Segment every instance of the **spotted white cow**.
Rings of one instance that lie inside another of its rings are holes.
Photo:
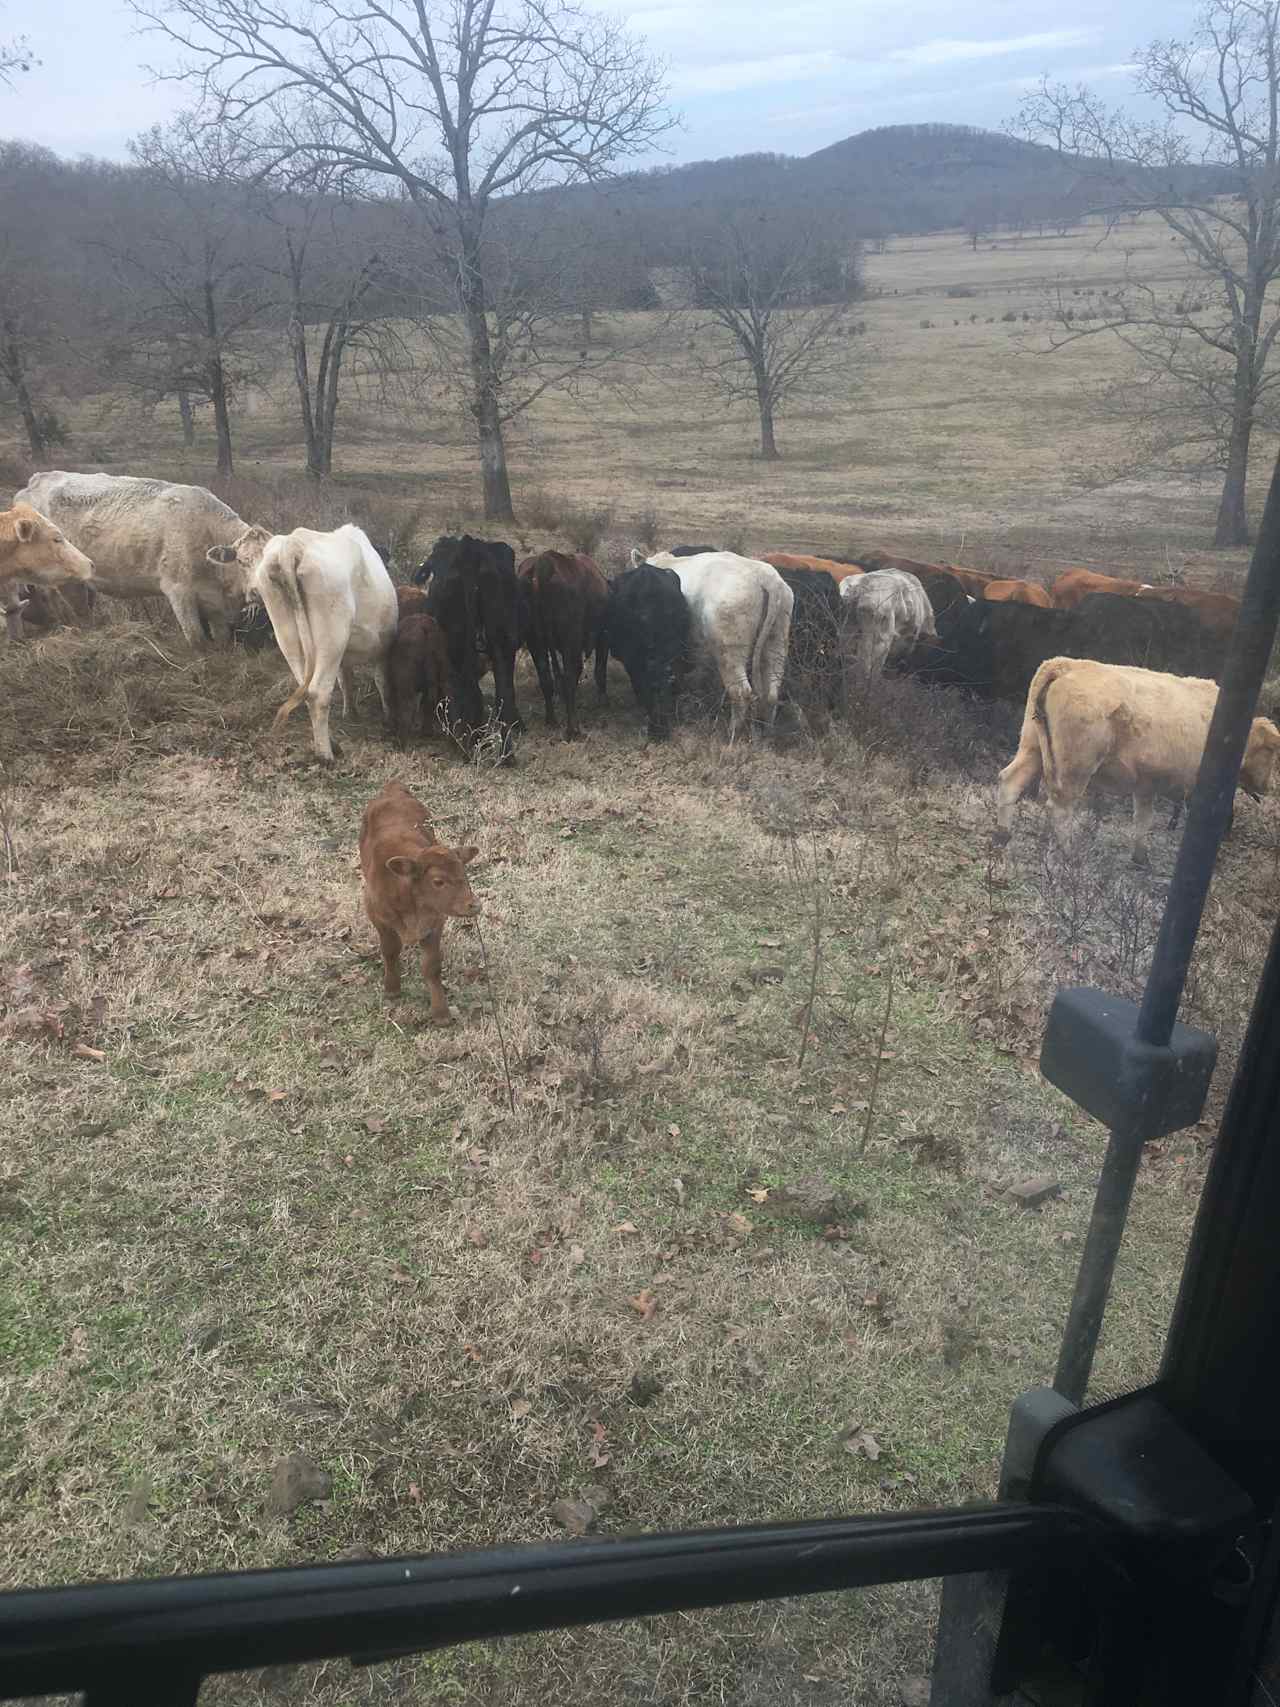
[[[856,654],[860,666],[868,675],[880,673],[890,659],[906,654],[922,639],[937,639],[932,605],[919,579],[907,571],[884,569],[841,580],[839,589],[856,625]]]

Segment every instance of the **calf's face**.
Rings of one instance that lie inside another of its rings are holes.
[[[471,889],[465,868],[477,855],[476,847],[451,848],[434,845],[415,855],[396,855],[385,860],[385,870],[395,909],[411,936],[419,939],[443,917],[469,918],[479,914],[480,906]]]
[[[57,526],[23,503],[0,515],[0,562],[6,578],[50,585],[73,580],[92,580],[94,572],[91,560],[71,543]]]
[[[231,546],[217,546],[210,548],[206,554],[207,561],[219,570],[224,586],[229,593],[242,599],[248,597],[252,576],[272,535],[266,528],[256,525],[246,528]]]

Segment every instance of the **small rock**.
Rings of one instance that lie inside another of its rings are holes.
[[[785,968],[771,965],[753,969],[746,974],[753,984],[777,984],[784,981],[786,974]]]
[[[642,1407],[648,1405],[664,1391],[664,1383],[652,1370],[638,1370],[633,1374],[628,1390],[628,1397],[632,1403]]]
[[[1060,1183],[1050,1176],[1044,1175],[1023,1180],[1009,1187],[1007,1194],[1018,1206],[1024,1209],[1038,1208],[1046,1201],[1060,1196],[1063,1188]]]
[[[353,1545],[339,1551],[334,1557],[334,1562],[362,1562],[376,1559],[378,1555],[366,1547],[358,1545]]]
[[[304,1454],[294,1453],[278,1461],[274,1468],[268,1502],[268,1509],[276,1515],[287,1516],[305,1502],[327,1499],[332,1492],[332,1477]]]
[[[599,1515],[597,1508],[586,1499],[573,1500],[560,1498],[549,1507],[551,1517],[573,1536],[583,1536],[595,1525]]]

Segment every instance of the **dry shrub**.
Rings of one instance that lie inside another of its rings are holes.
[[[1018,715],[1015,709],[1000,703],[983,701],[960,690],[925,686],[911,677],[890,673],[867,679],[854,665],[848,672],[848,732],[867,759],[884,758],[898,765],[911,788],[921,788],[934,775],[947,772],[987,782],[1016,746]]]
[[[0,449],[0,488],[7,489],[10,496],[26,485],[31,476],[32,470],[29,458],[16,449]]]
[[[297,473],[238,475],[211,483],[211,488],[244,519],[283,534],[301,526],[327,532],[350,522],[362,527],[373,543],[396,563],[406,562],[429,531],[425,503],[395,498],[368,487],[353,492],[331,481],[317,482]]]
[[[658,543],[662,527],[661,519],[655,506],[649,505],[637,513],[631,524],[631,532],[635,538],[646,551],[652,551]]]

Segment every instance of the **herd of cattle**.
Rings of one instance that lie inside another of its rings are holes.
[[[999,782],[999,830],[1006,833],[1017,796],[1042,775],[1059,823],[1093,776],[1119,784],[1135,796],[1135,859],[1143,860],[1153,794],[1186,792],[1198,763],[1238,602],[1227,595],[1148,585],[1072,568],[1048,586],[875,552],[851,560],[771,553],[757,559],[703,545],[632,557],[632,567],[608,579],[588,556],[547,550],[518,563],[509,544],[464,536],[440,538],[407,587],[394,585],[383,557],[357,526],[275,535],[246,521],[204,488],[123,476],[51,472],[35,475],[0,519],[0,594],[12,637],[41,615],[41,586],[75,582],[116,596],[164,595],[191,645],[232,638],[247,604],[263,614],[297,684],[276,719],[307,703],[317,756],[333,759],[329,705],[336,685],[347,704],[351,664],[371,665],[387,720],[399,735],[443,726],[465,744],[488,729],[509,758],[513,733],[523,729],[515,698],[515,659],[522,644],[533,658],[550,726],[563,707],[566,739],[578,735],[577,692],[585,661],[594,652],[597,692],[603,702],[610,654],[624,664],[654,740],[668,735],[686,670],[699,656],[713,666],[730,709],[730,740],[753,719],[771,725],[784,698],[808,721],[823,720],[845,705],[849,679],[875,675],[889,664],[925,680],[1027,705],[1022,742]],[[1257,719],[1241,781],[1251,793],[1266,789],[1280,737],[1273,723]],[[488,713],[479,682],[487,669],[494,675],[494,709]]]

